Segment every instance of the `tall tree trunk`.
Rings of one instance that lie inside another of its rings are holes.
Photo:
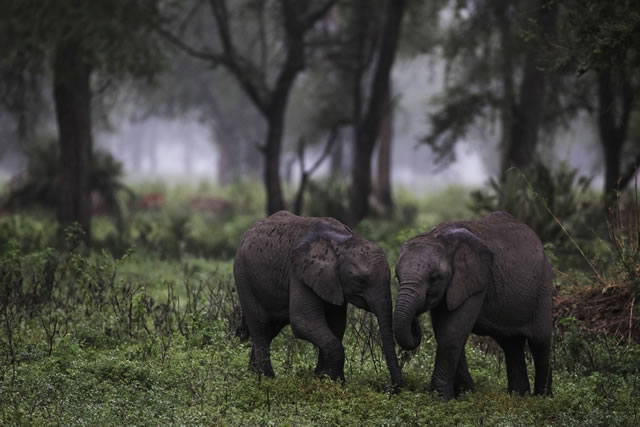
[[[601,144],[603,148],[605,161],[605,173],[604,192],[605,210],[611,208],[617,199],[619,189],[619,181],[621,177],[621,169],[620,165],[623,146],[627,136],[629,119],[633,105],[633,92],[628,78],[622,69],[618,69],[618,84],[614,81],[612,69],[602,69],[598,75],[598,125]],[[616,87],[620,94],[616,96]]]
[[[387,102],[388,108],[381,125],[379,140],[380,142],[378,154],[377,181],[376,198],[384,210],[385,216],[390,217],[393,211],[393,206],[391,180],[391,167],[392,153],[393,131],[393,111],[391,103],[391,87],[387,95]]]
[[[272,214],[285,208],[281,185],[280,174],[280,160],[283,130],[284,130],[284,108],[285,103],[279,108],[274,110],[268,117],[268,125],[266,141],[264,148],[265,161],[264,176],[264,180],[267,196],[267,214]]]
[[[387,102],[390,89],[390,75],[396,52],[401,26],[407,0],[387,0],[384,27],[379,51],[366,112],[362,120],[356,125],[354,161],[352,172],[352,184],[350,196],[350,224],[355,226],[369,213],[369,196],[371,192],[371,159],[373,151],[384,115],[388,108]]]
[[[264,156],[264,183],[267,195],[267,215],[285,208],[280,179],[280,158],[286,110],[291,89],[297,76],[305,67],[305,34],[314,26],[316,22],[324,17],[334,4],[336,0],[328,0],[315,10],[311,10],[308,4],[291,0],[280,0],[286,44],[286,55],[283,66],[279,71],[273,89],[268,89],[265,76],[255,71],[263,68],[262,64],[251,64],[236,52],[229,23],[229,14],[225,0],[211,0],[209,4],[217,24],[224,60],[220,61],[219,57],[205,54],[200,56],[217,63],[222,63],[235,78],[267,122],[267,132],[262,148]],[[261,57],[266,58],[266,52],[263,48]],[[262,39],[263,47],[266,42]]]
[[[333,179],[342,176],[343,170],[343,158],[345,154],[344,146],[341,133],[337,142],[333,147],[331,152],[330,165],[330,178]]]
[[[546,71],[541,66],[544,46],[542,41],[555,33],[557,9],[557,3],[546,0],[540,0],[538,5],[537,20],[543,39],[529,44],[526,52],[525,61],[518,102],[513,111],[513,122],[508,136],[505,140],[504,154],[502,164],[502,172],[506,171],[510,167],[525,168],[531,164],[533,160],[538,140],[538,132],[544,108],[544,98],[546,83]],[[510,55],[506,51],[504,55]]]
[[[511,26],[510,8],[506,0],[492,2],[493,7],[493,12],[496,16],[499,30],[502,58],[501,76],[503,95],[501,100],[500,113],[501,131],[500,142],[501,158],[499,167],[501,179],[505,177],[503,173],[506,169],[504,165],[508,164],[508,152],[512,139],[512,135],[514,128],[514,116],[516,103],[514,78],[513,51],[512,41],[513,37]]]
[[[77,43],[68,42],[59,44],[55,53],[54,64],[54,100],[58,129],[60,149],[59,186],[57,217],[61,225],[65,226],[77,221],[85,232],[86,241],[90,242],[90,176],[92,143],[90,103],[91,99],[90,82],[90,67],[84,62],[82,52]]]

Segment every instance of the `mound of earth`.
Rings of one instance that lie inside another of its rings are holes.
[[[554,296],[553,303],[554,324],[557,328],[561,319],[569,317],[573,317],[581,321],[581,326],[590,332],[598,333],[602,332],[616,336],[620,341],[629,340],[640,342],[640,308],[634,307],[636,301],[627,284],[612,284],[604,286],[592,286],[581,289],[570,295]]]

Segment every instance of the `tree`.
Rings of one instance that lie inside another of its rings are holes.
[[[5,1],[0,7],[0,45],[10,47],[6,55],[11,66],[19,65],[20,58],[25,58],[28,63],[43,65],[41,71],[46,74],[48,60],[53,77],[53,94],[60,149],[60,172],[57,217],[62,226],[77,221],[86,233],[86,240],[90,240],[89,178],[91,169],[92,131],[91,101],[93,93],[92,80],[116,80],[131,77],[150,77],[159,70],[162,57],[148,25],[151,20],[158,21],[160,15],[159,2],[154,0],[119,1],[99,0],[88,2],[62,0],[54,3],[40,0]]]
[[[264,156],[264,182],[267,194],[267,213],[270,214],[285,208],[280,179],[280,163],[287,105],[296,78],[305,68],[307,49],[305,38],[317,22],[324,17],[336,0],[327,0],[318,6],[313,6],[309,1],[279,0],[279,17],[272,23],[280,26],[276,32],[282,38],[276,43],[285,46],[280,54],[279,66],[274,66],[275,76],[270,79],[267,62],[271,54],[266,36],[264,19],[267,2],[257,2],[257,9],[253,3],[233,6],[239,8],[243,6],[253,10],[258,30],[259,48],[254,58],[237,48],[238,39],[241,35],[234,31],[232,16],[225,0],[209,0],[209,7],[217,29],[219,47],[211,46],[206,50],[194,48],[182,39],[164,28],[159,28],[160,33],[176,46],[195,57],[205,60],[214,66],[222,66],[232,75],[267,123],[265,137],[260,149]]]
[[[368,100],[363,105],[359,105],[362,98],[360,94],[363,77],[357,73],[365,70],[356,68],[356,82],[354,86],[354,155],[352,171],[352,179],[350,195],[349,222],[354,225],[367,216],[369,208],[369,196],[371,192],[371,161],[374,147],[380,131],[380,126],[390,107],[388,103],[390,96],[390,75],[396,52],[400,35],[401,26],[406,4],[406,0],[387,0],[385,10],[385,18],[374,70],[368,93]],[[367,5],[360,1],[359,6],[362,11],[366,10]]]
[[[262,162],[257,147],[266,129],[260,114],[236,82],[235,78],[222,68],[212,69],[202,60],[184,55],[182,51],[170,50],[169,55],[169,66],[158,78],[154,85],[138,85],[135,102],[138,111],[143,111],[145,116],[150,115],[172,118],[188,115],[206,125],[211,131],[212,141],[216,146],[218,156],[216,165],[213,165],[219,185],[228,185],[242,178],[250,177],[260,179]],[[210,25],[203,26],[194,25],[189,27],[189,32],[196,33],[202,31],[204,37],[217,37]]]
[[[90,205],[89,192],[90,160],[92,148],[91,109],[91,90],[90,86],[91,66],[84,56],[81,38],[63,35],[55,48],[53,64],[54,78],[53,91],[60,148],[60,159],[57,215],[59,223],[64,226],[77,221],[90,239]]]
[[[385,103],[389,106],[388,110],[383,119],[380,130],[377,169],[377,183],[375,195],[378,202],[382,207],[386,216],[391,216],[393,208],[391,177],[392,152],[393,130],[393,116],[392,101],[389,95]],[[391,95],[391,87],[387,93]]]
[[[608,209],[617,198],[617,192],[626,186],[627,182],[621,182],[621,164],[623,148],[628,139],[629,123],[635,99],[634,92],[638,89],[632,87],[631,76],[628,76],[623,66],[615,66],[610,68],[604,68],[598,71],[597,76],[598,98],[598,108],[597,113],[599,134],[604,156],[605,173],[604,190],[605,205]],[[637,167],[637,162],[633,167]]]
[[[542,126],[553,129],[559,122],[545,114],[545,107],[559,101],[549,99],[557,94],[547,92],[546,88],[549,84],[549,70],[553,64],[544,53],[556,31],[558,8],[556,1],[539,0],[532,9],[530,2],[476,0],[460,2],[449,31],[443,39],[443,53],[448,62],[447,66],[449,83],[440,99],[441,108],[429,117],[432,130],[422,139],[436,152],[439,161],[452,159],[454,145],[471,130],[474,125],[484,122],[490,126],[497,112],[500,129],[500,170],[504,171],[512,166],[523,168],[531,164],[539,138],[539,131]],[[522,76],[518,84],[517,79],[518,75]]]
[[[577,73],[583,79],[593,77],[597,88],[595,97],[597,101],[596,118],[600,141],[603,151],[605,171],[603,194],[606,209],[610,208],[616,200],[618,192],[626,187],[635,174],[640,161],[640,146],[629,147],[631,118],[637,108],[637,95],[640,90],[640,82],[637,77],[640,67],[638,47],[640,43],[640,3],[632,1],[609,2],[602,0],[572,1],[567,7],[566,24],[557,43],[557,67],[569,69]],[[622,165],[624,155],[634,160],[627,165]]]
[[[543,40],[530,40],[526,43],[524,61],[522,71],[523,75],[517,101],[513,89],[513,79],[515,74],[509,57],[510,53],[506,48],[507,38],[514,37],[509,32],[508,18],[504,12],[507,8],[505,4],[501,10],[497,11],[500,30],[501,40],[504,47],[503,79],[505,98],[503,106],[503,150],[501,171],[505,171],[512,166],[524,169],[532,163],[538,140],[538,134],[543,114],[547,75],[550,63],[547,58],[547,67],[544,66],[543,53],[545,46],[544,41],[553,38],[556,29],[557,5],[556,1],[539,0],[535,17],[535,24],[537,28],[529,32]]]

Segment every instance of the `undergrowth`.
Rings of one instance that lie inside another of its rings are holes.
[[[606,328],[594,327],[576,308],[587,306],[583,298],[557,305],[552,360],[554,373],[553,398],[508,395],[503,354],[492,340],[472,337],[466,347],[469,368],[477,390],[450,402],[441,403],[429,387],[436,346],[427,315],[420,318],[424,335],[421,346],[414,352],[398,351],[406,385],[395,395],[387,392],[390,379],[380,347],[375,317],[351,306],[345,338],[345,385],[313,376],[317,354],[313,345],[295,338],[287,326],[272,343],[272,361],[277,378],[268,379],[247,370],[250,343],[243,339],[241,319],[232,277],[232,256],[240,236],[261,213],[251,202],[255,188],[236,187],[233,193],[219,193],[209,187],[185,190],[154,185],[137,191],[169,193],[165,206],[135,213],[125,219],[125,234],[120,236],[109,220],[99,217],[93,225],[97,250],[85,251],[78,230],[69,230],[65,248],[43,250],[51,241],[54,222],[45,216],[12,215],[0,218],[0,425],[80,424],[131,425],[186,424],[223,425],[595,425],[639,425],[640,347],[632,334],[625,340]],[[374,218],[361,222],[356,231],[383,246],[392,268],[402,242],[444,221],[469,218],[473,203],[464,189],[455,188],[422,200],[400,191],[393,219]],[[635,324],[634,305],[638,287],[638,233],[620,222],[613,224],[609,238],[593,238],[585,251],[609,285],[626,286],[632,303],[623,314]],[[569,261],[566,242],[556,240],[545,245],[554,267],[556,298],[579,297],[579,290],[594,289],[593,295],[609,296],[590,270],[579,270],[580,262]],[[235,201],[231,218],[203,212],[183,216],[182,208],[198,193]],[[536,206],[535,220],[555,233],[559,230],[550,226]],[[589,234],[588,220],[580,230],[578,236]],[[526,359],[533,379],[531,356]]]
[[[344,342],[346,351],[345,385],[312,375],[317,355],[314,346],[293,337],[288,327],[275,339],[271,350],[276,379],[263,378],[247,369],[250,344],[237,336],[239,319],[229,263],[214,266],[196,258],[180,263],[167,264],[160,259],[129,252],[117,259],[106,253],[84,255],[79,249],[77,233],[71,232],[66,251],[43,250],[27,254],[15,240],[5,244],[0,255],[2,343],[0,347],[0,423],[7,425],[73,424],[138,425],[177,424],[238,425],[632,425],[637,424],[640,348],[635,344],[620,345],[605,337],[593,338],[575,324],[565,324],[554,345],[554,397],[521,397],[507,394],[504,358],[491,344],[475,339],[467,346],[468,362],[477,390],[449,403],[441,403],[428,387],[434,360],[435,344],[426,315],[422,317],[424,340],[417,352],[400,352],[406,386],[397,394],[386,393],[390,378],[381,352],[375,319],[361,310],[350,308]],[[158,276],[139,273],[158,269]]]

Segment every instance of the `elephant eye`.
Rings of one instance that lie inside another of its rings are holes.
[[[436,272],[437,273],[431,273],[429,276],[429,281],[432,282],[436,282],[441,280],[442,279],[442,275],[441,274]]]
[[[367,279],[366,278],[365,276],[355,276],[354,279],[357,283],[362,284],[366,284]]]

